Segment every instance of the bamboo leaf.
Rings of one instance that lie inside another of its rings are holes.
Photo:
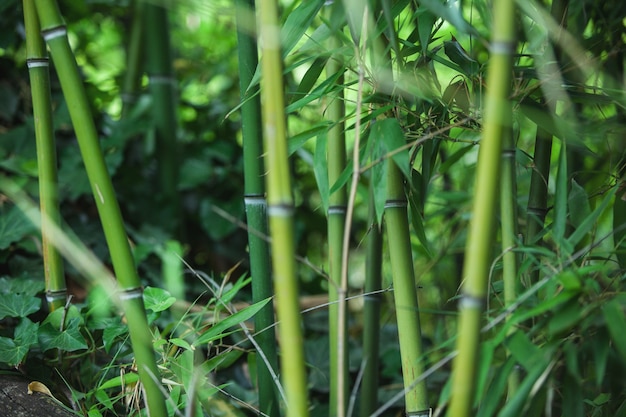
[[[222,320],[200,335],[196,341],[192,345],[197,346],[206,343],[221,337],[223,332],[230,328],[251,318],[269,302],[272,298],[269,298],[249,306]]]
[[[622,182],[618,188],[618,191],[614,201],[613,212],[613,224],[615,248],[615,252],[621,268],[626,268],[626,188]]]
[[[322,55],[315,60],[308,69],[302,78],[298,87],[295,94],[297,98],[304,96],[310,92],[314,85],[316,83],[325,67],[327,60],[328,62],[329,56],[327,55]]]
[[[491,382],[486,394],[482,398],[478,415],[485,417],[489,417],[493,416],[497,409],[501,407],[501,399],[507,387],[507,380],[516,363],[514,357],[509,357],[509,359],[499,368],[494,372],[495,376]]]
[[[475,145],[468,145],[456,151],[451,155],[440,165],[438,170],[440,174],[444,174],[448,172],[450,168],[471,150],[476,149]]]
[[[323,0],[312,0],[300,3],[300,4],[297,8],[290,12],[281,29],[281,41],[283,57],[287,56],[290,52],[300,40],[323,5]]]
[[[606,328],[598,328],[598,331],[591,341],[592,345],[593,361],[595,368],[596,385],[600,386],[604,380],[608,356],[610,351],[610,338]]]
[[[570,220],[573,226],[577,228],[581,225],[584,219],[591,214],[591,209],[589,203],[589,198],[585,190],[573,178],[571,181],[571,188],[568,199],[569,210],[570,212]]]
[[[379,142],[383,144],[384,155],[391,152],[406,145],[406,140],[402,129],[397,119],[393,118],[387,118],[372,124],[370,139],[375,142]],[[409,156],[407,151],[401,151],[392,155],[392,158],[406,178],[410,180],[409,161]]]
[[[330,125],[327,121],[318,123],[311,128],[295,135],[289,138],[288,143],[288,151],[290,156],[303,147],[305,143],[309,141],[310,139],[319,135],[327,131]]]
[[[427,8],[420,5],[417,12],[417,21],[419,36],[420,44],[423,54],[426,55],[427,50],[430,43],[430,39],[433,27],[438,17]]]
[[[512,398],[507,402],[498,415],[498,417],[508,417],[521,416],[525,405],[530,402],[534,385],[545,370],[545,363],[541,362],[535,362],[530,368],[527,375],[522,382]]]
[[[617,191],[617,187],[613,187],[606,195],[599,205],[584,219],[567,240],[567,241],[572,248],[579,243],[587,233],[589,233],[595,226],[599,218],[613,199],[613,197]]]
[[[626,318],[622,306],[617,297],[604,305],[602,310],[605,321],[617,352],[621,355],[623,363],[626,363],[626,332],[624,331],[626,328]]]
[[[537,363],[537,359],[541,356],[541,352],[539,348],[533,344],[525,333],[521,331],[516,331],[505,341],[505,345],[511,354],[516,360],[521,365],[528,369]]]
[[[558,244],[560,244],[564,241],[567,219],[567,185],[568,181],[567,162],[567,154],[565,142],[562,142],[560,152],[558,159],[558,169],[556,179],[556,185],[554,211],[554,218],[552,228],[554,241]],[[571,253],[571,248],[563,247],[562,250],[567,253]]]

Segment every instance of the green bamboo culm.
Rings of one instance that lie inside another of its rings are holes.
[[[258,92],[258,85],[250,85],[259,62],[255,35],[254,0],[236,0],[236,10],[241,106],[242,129],[244,164],[244,197],[248,228],[248,241],[252,282],[252,294],[254,303],[270,298],[273,294],[269,245],[266,237],[268,233],[267,220],[267,206],[263,175],[263,162],[262,158],[263,146],[260,98]],[[264,358],[257,356],[257,381],[259,404],[259,411],[270,416],[280,416],[280,411],[276,387],[277,381],[273,380],[278,368],[274,326],[274,309],[271,301],[255,315],[254,322],[257,332],[255,338]]]
[[[500,195],[500,207],[502,248],[503,252],[502,259],[503,270],[502,272],[504,288],[504,306],[508,308],[517,300],[518,276],[518,262],[517,255],[514,250],[518,243],[517,232],[517,205],[516,201],[517,185],[515,162],[516,151],[511,130],[504,128],[503,135],[502,168]],[[513,369],[508,379],[508,398],[512,398],[519,385],[519,373]],[[515,327],[510,327],[510,334],[516,331]],[[507,319],[511,318],[510,314]]]
[[[378,406],[379,368],[379,353],[380,319],[382,279],[382,235],[380,226],[377,222],[373,187],[370,183],[370,200],[368,210],[368,221],[369,227],[366,245],[367,254],[365,276],[363,319],[363,375],[361,387],[360,417],[369,417],[375,412]]]
[[[50,224],[46,219],[58,226],[61,220],[58,195],[56,150],[54,137],[50,91],[49,70],[49,62],[44,41],[41,36],[39,22],[35,7],[34,0],[23,0],[23,7],[26,35],[26,49],[32,98],[37,154],[39,182],[40,208],[42,215],[41,231],[46,297],[51,312],[65,306],[67,295],[62,258],[53,244],[54,235]]]
[[[280,43],[280,30],[276,0],[258,0],[258,34],[261,47],[261,92],[266,176],[266,182],[269,222],[269,227],[272,243],[271,258],[273,263],[274,283],[281,349],[281,372],[286,395],[288,417],[308,417],[307,391],[302,331],[300,318],[298,282],[296,272],[293,221],[293,202],[288,161],[282,63]]]
[[[152,336],[147,321],[142,295],[141,284],[136,270],[122,219],[120,210],[98,141],[98,137],[85,91],[76,62],[69,44],[65,25],[56,0],[35,0],[43,36],[49,47],[78,141],[80,150],[100,217],[115,273],[122,291],[120,296],[126,317],[138,371],[146,396],[146,403],[150,417],[165,417],[167,413],[152,345]]]
[[[537,126],[535,141],[533,164],[533,170],[531,174],[529,197],[527,207],[527,215],[525,239],[525,245],[535,245],[540,243],[538,241],[540,234],[544,227],[545,218],[548,210],[548,183],[550,172],[550,163],[552,152],[552,148],[553,138],[551,134],[539,126]],[[539,280],[540,269],[537,267],[531,270],[529,277],[529,283],[526,283],[528,287]]]
[[[156,144],[155,153],[158,167],[161,196],[165,210],[163,216],[168,218],[167,225],[171,233],[180,234],[180,200],[177,190],[179,174],[179,165],[177,135],[177,125],[175,103],[176,91],[176,80],[173,74],[168,12],[164,5],[144,0],[143,10],[144,42],[146,57],[146,70],[149,80],[149,90],[152,97],[153,122],[155,127]]]
[[[327,227],[328,233],[329,285],[328,291],[329,299],[329,338],[330,360],[330,398],[329,409],[335,411],[337,417],[345,416],[347,408],[348,378],[347,321],[346,319],[347,307],[346,295],[347,289],[342,287],[342,253],[346,216],[347,195],[345,186],[341,186],[329,196],[328,218]],[[331,124],[327,134],[327,166],[329,187],[333,187],[346,167],[346,151],[344,122],[345,108],[342,87],[336,93],[327,95],[328,103],[324,114]],[[326,73],[327,79],[333,77],[339,72],[343,73],[345,69],[338,56],[331,56],[326,65]],[[339,43],[336,37],[331,36],[328,47],[331,51],[339,47]],[[343,84],[343,74],[335,81],[339,87]]]
[[[424,370],[423,361],[423,348],[414,270],[409,230],[407,207],[407,201],[404,188],[404,178],[400,169],[393,160],[389,158],[388,162],[387,187],[387,200],[385,204],[385,219],[388,241],[388,246],[393,279],[394,297],[398,330],[403,377],[405,390],[405,404],[407,416],[416,417],[428,417],[430,413],[425,379],[415,384],[416,379],[421,376]]]
[[[510,129],[511,117],[511,105],[508,100],[511,86],[512,56],[515,49],[514,0],[493,0],[493,14],[494,18],[491,46],[491,57],[489,61],[483,130],[478,160],[476,182],[469,233],[466,246],[463,278],[464,282],[460,301],[457,346],[458,354],[453,361],[452,388],[451,402],[447,415],[451,417],[469,417],[472,413],[476,384],[478,351],[480,342],[480,331],[481,319],[487,295],[489,269],[494,231],[495,208],[500,176],[500,162],[504,129]]]
[[[122,114],[127,115],[129,111],[135,103],[140,92],[143,67],[144,50],[143,46],[144,42],[144,4],[143,0],[134,0],[132,7],[132,18],[127,50],[126,51],[126,70],[124,74],[121,97],[122,99]]]

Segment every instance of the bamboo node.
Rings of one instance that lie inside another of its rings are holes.
[[[31,58],[27,59],[27,66],[29,69],[33,68],[44,67],[48,67],[49,65],[49,59],[47,58]]]
[[[48,42],[56,38],[63,37],[67,35],[67,29],[65,25],[61,25],[51,28],[45,29],[41,31],[41,34],[45,41]]]
[[[511,55],[515,52],[516,42],[512,41],[492,41],[489,48],[491,53],[494,54],[507,55]]]
[[[460,309],[476,309],[483,310],[486,303],[486,297],[474,296],[467,294],[462,294],[460,301]]]
[[[385,206],[384,207],[385,209],[394,208],[403,208],[407,207],[407,200],[405,199],[390,199],[385,202]]]
[[[432,412],[433,412],[432,408],[431,408],[419,411],[410,411],[412,412],[407,411],[406,416],[407,417],[432,417]]]
[[[264,206],[267,204],[266,201],[264,194],[249,194],[244,196],[244,204],[247,206]]]
[[[67,292],[65,288],[57,290],[50,290],[46,292],[46,302],[51,303],[58,300],[65,300],[67,296]]]
[[[329,215],[334,214],[340,214],[342,215],[346,213],[346,209],[347,210],[345,205],[336,205],[332,206],[329,206],[328,209],[328,213]]]
[[[122,301],[138,298],[141,298],[143,295],[143,287],[135,287],[137,288],[132,288],[126,289],[122,291],[119,297]]]
[[[292,204],[284,203],[279,204],[273,204],[268,206],[268,215],[278,217],[288,217],[293,215],[294,208]]]

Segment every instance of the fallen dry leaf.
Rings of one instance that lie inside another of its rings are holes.
[[[42,383],[37,381],[34,381],[28,384],[28,394],[31,395],[35,392],[40,392],[48,395],[54,398],[47,386]]]

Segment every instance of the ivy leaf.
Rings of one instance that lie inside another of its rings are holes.
[[[143,295],[146,310],[147,309],[151,310],[154,312],[160,312],[165,310],[169,308],[177,300],[167,291],[159,288],[149,287],[145,287]]]
[[[23,360],[32,346],[37,343],[37,332],[39,325],[31,321],[27,318],[23,318],[19,325],[15,329],[14,338],[0,337],[0,362],[13,366],[20,364]]]
[[[0,278],[0,293],[5,294],[19,294],[29,296],[34,296],[44,291],[45,285],[43,278],[41,279],[35,279],[23,276],[19,277],[4,277]]]
[[[20,240],[30,234],[35,233],[36,229],[28,219],[23,214],[20,209],[14,206],[9,209],[0,206],[0,250],[6,249],[13,243]]]
[[[88,347],[84,338],[79,329],[80,320],[78,317],[68,320],[63,333],[48,323],[43,325],[39,330],[39,343],[43,351],[46,351],[52,349],[59,349],[68,352],[84,349]]]
[[[30,295],[11,293],[3,295],[0,299],[0,320],[6,317],[25,317],[39,310],[41,303],[40,299]]]

